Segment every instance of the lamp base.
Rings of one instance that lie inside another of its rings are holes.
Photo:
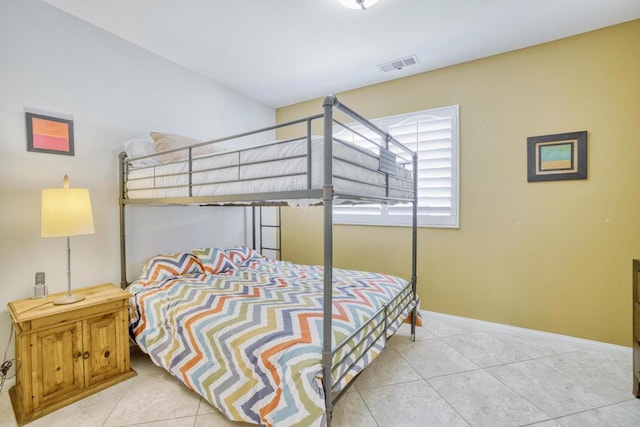
[[[85,295],[68,295],[56,299],[52,301],[54,305],[62,305],[75,303],[81,301],[85,299]]]

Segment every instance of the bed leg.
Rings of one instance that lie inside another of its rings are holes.
[[[414,308],[411,313],[411,323],[410,340],[411,342],[415,342],[416,321],[417,312],[416,308]]]
[[[334,403],[332,394],[330,390],[325,388],[325,411],[326,427],[330,427],[332,423],[332,419],[334,406]],[[331,372],[330,368],[329,370],[329,374]]]

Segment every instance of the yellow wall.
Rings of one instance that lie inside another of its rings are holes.
[[[418,250],[418,287],[423,309],[629,346],[631,335],[631,259],[640,255],[640,20],[529,48],[338,94],[340,101],[371,118],[455,104],[460,104],[460,229],[420,228]],[[334,239],[335,266],[384,272],[409,277],[409,228],[395,227],[337,226]],[[526,136],[588,130],[588,180],[527,183]],[[299,263],[322,263],[321,208],[285,208],[283,237],[284,257]],[[278,123],[320,111],[320,98],[277,110]]]

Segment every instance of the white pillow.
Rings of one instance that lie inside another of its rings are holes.
[[[148,139],[134,138],[124,143],[123,146],[129,159],[153,154],[157,154],[157,150],[154,141]],[[153,166],[161,164],[160,156],[157,156],[136,160],[130,163],[134,167],[138,167]]]
[[[203,141],[188,137],[173,134],[154,132],[150,132],[150,136],[153,138],[157,152],[162,152],[168,150],[185,147],[195,144],[202,143]],[[188,157],[188,150],[182,150],[163,154],[160,155],[162,163],[167,163],[187,159]],[[221,152],[224,150],[212,144],[194,148],[192,151],[192,156],[194,157]]]

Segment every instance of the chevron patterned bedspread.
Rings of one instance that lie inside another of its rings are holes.
[[[322,299],[323,285],[323,267],[295,265],[287,262],[259,259],[242,268],[233,269],[221,274],[189,274],[157,281],[141,280],[134,282],[127,290],[133,294],[131,325],[132,336],[143,351],[149,354],[154,363],[164,368],[233,420],[265,425],[287,426],[292,425],[319,426],[325,423],[321,360],[323,319]],[[379,317],[378,322],[363,329],[334,355],[334,365],[343,358],[350,362],[358,355],[365,356],[352,366],[341,364],[333,370],[334,392],[340,390],[380,353],[385,344],[385,339],[395,332],[415,303],[389,311],[387,326],[379,310],[397,296],[410,300],[411,286],[400,278],[382,274],[334,269],[333,304],[333,344],[335,348],[374,315]],[[364,336],[369,332],[378,333],[378,338]]]

